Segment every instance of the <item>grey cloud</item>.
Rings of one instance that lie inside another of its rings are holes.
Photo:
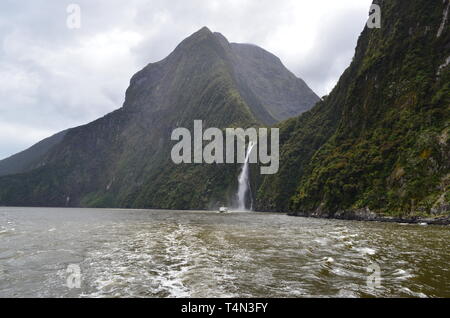
[[[358,37],[362,30],[367,19],[360,10],[349,9],[345,15],[334,16],[329,19],[325,25],[324,23],[318,32],[324,36],[318,41],[313,51],[306,56],[304,63],[299,63],[294,67],[294,71],[302,76],[314,90],[320,94],[328,94],[342,73],[349,65],[354,54]]]
[[[291,55],[293,40],[275,44],[277,32],[281,32],[295,21],[297,0],[209,0],[150,0],[103,0],[99,1],[81,0],[3,0],[0,5],[0,158],[11,155],[58,131],[89,122],[121,106],[130,77],[148,63],[157,61],[168,55],[180,41],[205,25],[225,35],[230,41],[253,43],[261,46],[280,56],[285,64],[298,75],[304,78],[318,94],[325,94],[349,63],[371,0],[343,0],[347,8],[336,15],[331,9],[328,19],[316,30],[298,30],[298,32],[314,32],[315,36],[311,50],[301,58]],[[69,3],[78,3],[82,10],[82,29],[70,31],[66,26],[66,8]],[[327,6],[335,0],[317,0],[315,10],[327,11]],[[352,4],[366,2],[364,11]]]

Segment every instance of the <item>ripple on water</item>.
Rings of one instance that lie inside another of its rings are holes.
[[[80,265],[83,277],[82,297],[327,297],[394,296],[418,297],[431,296],[450,297],[450,277],[447,243],[450,238],[448,227],[426,227],[294,218],[278,215],[258,215],[236,214],[224,216],[215,214],[180,212],[106,212],[90,210],[68,214],[68,219],[80,226],[74,227],[65,226],[65,214],[45,212],[45,219],[37,213],[36,220],[30,221],[34,214],[26,213],[23,222],[18,216],[14,224],[0,223],[0,267],[7,271],[7,279],[0,281],[0,296],[19,294],[33,296],[81,296],[75,291],[69,291],[64,286],[67,264],[75,263]],[[368,266],[375,263],[380,265],[382,286],[374,290],[367,286]],[[10,238],[6,232],[13,228],[21,229]],[[78,213],[86,213],[82,218]]]
[[[113,242],[105,245],[102,250],[91,253],[86,262],[91,271],[90,275],[94,278],[95,290],[87,295],[96,297],[118,293],[123,285],[128,285],[127,293],[136,296],[135,291],[145,289],[150,296],[161,297],[207,297],[214,296],[214,292],[208,291],[208,288],[216,289],[221,281],[232,281],[235,277],[227,273],[227,269],[217,262],[220,258],[209,250],[196,235],[200,233],[188,225],[180,224],[163,233],[159,231],[149,233],[147,228],[137,232],[118,244]],[[225,245],[223,237],[216,238],[221,246]],[[233,296],[218,292],[216,296]]]
[[[361,248],[356,248],[354,249],[363,255],[375,255],[377,253],[376,249],[367,247],[359,247]]]

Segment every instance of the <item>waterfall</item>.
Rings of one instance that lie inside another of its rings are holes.
[[[247,211],[246,204],[246,199],[250,188],[249,177],[249,170],[250,166],[249,162],[250,160],[250,156],[255,145],[251,142],[249,145],[244,165],[238,179],[239,184],[238,193],[237,191],[238,203],[238,210],[241,211]]]

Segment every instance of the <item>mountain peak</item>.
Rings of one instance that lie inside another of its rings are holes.
[[[215,35],[209,28],[205,26],[191,35],[181,42],[175,51],[179,49],[185,50],[190,48],[197,47],[201,42],[209,43],[209,45],[214,45],[214,43],[218,44],[217,43],[218,38]]]
[[[143,99],[139,102],[130,97],[141,95],[144,87],[147,93],[152,92],[158,96],[173,86],[176,79],[180,80],[179,87],[182,87],[181,82],[187,78],[186,86],[194,78],[201,79],[209,76],[211,80],[220,78],[225,75],[230,81],[251,111],[255,119],[267,125],[271,125],[275,123],[298,115],[310,109],[320,98],[310,89],[304,81],[298,78],[284,66],[279,58],[256,45],[246,44],[230,43],[225,36],[217,32],[212,32],[208,27],[204,27],[185,39],[167,58],[160,62],[151,64],[133,77],[127,95],[125,106],[129,107],[130,105],[148,107],[148,99]],[[167,81],[170,77],[174,81]],[[161,85],[163,80],[166,85]],[[177,68],[180,72],[174,72]]]
[[[202,28],[194,33],[185,40],[194,39],[203,39],[207,37],[213,36],[213,32],[207,27],[206,26]]]
[[[201,33],[210,34],[213,32],[206,26],[203,27],[198,31],[195,33]]]
[[[93,206],[123,206],[195,209],[206,208],[210,202],[228,201],[227,191],[234,186],[236,166],[196,166],[188,171],[195,178],[182,180],[178,177],[186,174],[186,167],[174,165],[171,159],[171,130],[180,127],[192,127],[194,120],[203,120],[206,127],[257,127],[274,124],[310,109],[319,98],[303,82],[288,71],[282,64],[253,47],[231,45],[225,37],[204,27],[184,40],[169,56],[158,62],[149,64],[131,79],[123,108],[87,125],[72,129],[62,138],[51,143],[49,147],[37,147],[38,151],[26,152],[26,165],[13,165],[22,157],[16,157],[3,163],[3,171],[22,174],[2,177],[0,168],[0,204],[14,205]],[[183,193],[187,193],[203,180],[209,180],[194,196],[183,197]],[[173,191],[166,190],[173,180],[180,185]],[[19,181],[11,183],[9,177]],[[83,157],[83,164],[78,164]]]

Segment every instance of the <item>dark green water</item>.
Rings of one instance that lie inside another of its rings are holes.
[[[275,214],[239,213],[224,215],[207,212],[184,212],[78,209],[0,208],[0,297],[371,297],[450,297],[450,227],[440,227],[294,218]],[[66,272],[69,266],[80,268],[80,288],[70,288],[67,280],[73,273]],[[380,284],[368,284],[369,266],[379,267]]]

